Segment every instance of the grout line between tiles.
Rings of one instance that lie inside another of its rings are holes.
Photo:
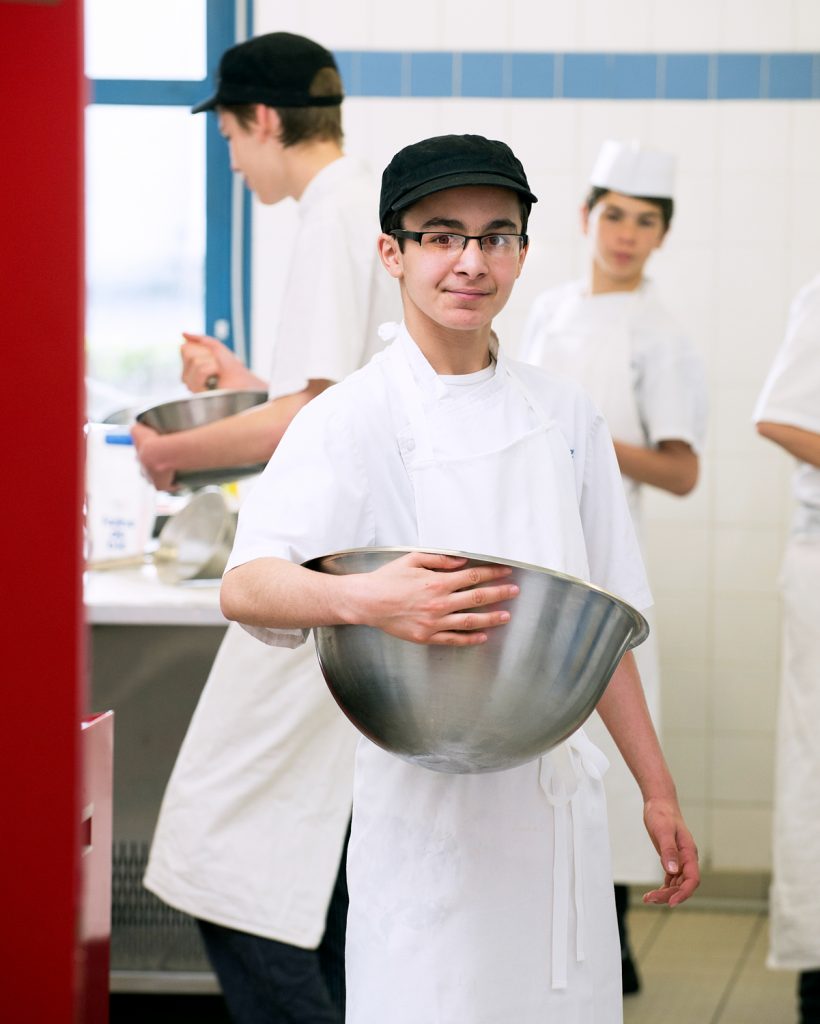
[[[730,997],[736,985],[754,947],[761,929],[764,927],[766,919],[764,915],[759,915],[744,943],[739,956],[730,974],[719,999],[714,1013],[707,1024],[720,1024],[721,1017],[728,1003]]]

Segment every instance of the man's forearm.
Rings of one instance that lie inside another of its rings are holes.
[[[762,421],[757,424],[757,429],[759,434],[781,446],[794,457],[813,466],[820,468],[820,434],[785,424],[766,421]]]

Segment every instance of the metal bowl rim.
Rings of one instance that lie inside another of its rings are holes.
[[[257,404],[261,404],[268,399],[268,392],[258,388],[237,388],[235,389],[217,389],[199,392],[181,396],[158,403],[154,403],[142,407],[135,413],[134,418],[137,422],[143,423],[142,418],[149,413],[169,408],[175,405],[184,405],[191,404],[196,400],[208,400],[218,397],[248,394],[263,396]]]
[[[329,554],[315,557],[304,562],[303,567],[319,571],[317,563],[346,556],[368,553],[394,553],[398,556],[414,552],[421,552],[431,554],[439,554],[468,559],[489,565],[501,565],[533,571],[544,575],[578,584],[607,598],[624,610],[634,622],[634,629],[627,646],[627,651],[639,645],[649,636],[649,626],[645,617],[631,605],[620,597],[601,587],[573,575],[533,564],[504,558],[491,558],[487,556],[465,551],[428,547],[374,546],[340,550]]]

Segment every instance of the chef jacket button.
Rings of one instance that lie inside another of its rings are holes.
[[[414,451],[416,446],[415,442],[412,438],[404,441],[404,450],[410,452]]]

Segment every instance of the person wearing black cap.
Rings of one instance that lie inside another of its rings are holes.
[[[283,1020],[308,1024],[341,1024],[344,1001],[343,940],[347,901],[343,858],[351,808],[355,732],[329,696],[313,652],[266,649],[234,624],[228,628],[184,740],[164,796],[145,874],[145,885],[169,905],[196,917],[233,1018],[242,1024]],[[169,487],[175,470],[256,463],[269,458],[297,410],[332,383],[358,368],[378,346],[377,324],[396,315],[400,300],[395,282],[385,280],[377,255],[376,185],[362,164],[342,153],[342,85],[332,54],[314,41],[287,33],[270,33],[231,47],[221,58],[216,93],[193,109],[215,111],[233,163],[261,202],[271,204],[289,195],[298,201],[298,230],[286,257],[290,269],[275,332],[271,377],[266,383],[253,375],[215,339],[189,335],[183,348],[184,378],[192,390],[201,390],[211,376],[220,387],[267,387],[269,402],[246,413],[198,428],[163,437],[139,426],[133,429],[141,461],[158,487]]]
[[[517,590],[501,565],[465,568],[465,559],[439,553],[457,549],[545,566],[589,579],[640,608],[651,601],[610,438],[601,415],[576,385],[507,358],[492,334],[493,317],[503,308],[526,261],[531,193],[522,165],[504,143],[467,134],[429,139],[401,149],[382,174],[380,252],[386,270],[401,286],[405,320],[388,331],[393,342],[363,368],[301,410],[244,507],[221,589],[222,611],[263,641],[299,643],[314,625],[363,624],[415,643],[467,647],[483,643],[515,615]],[[348,872],[350,895],[346,954],[348,1024],[418,1024],[422,1022],[613,1024],[621,1021],[620,961],[602,780],[606,760],[579,729],[552,751],[515,769],[479,774],[446,774],[408,763],[361,736],[358,745]],[[699,883],[697,855],[650,721],[632,656],[626,654],[598,706],[645,794],[647,826],[664,865],[664,883],[644,899],[675,906],[689,897]],[[301,563],[337,550],[373,546],[412,548],[374,572],[336,576],[312,571]]]

